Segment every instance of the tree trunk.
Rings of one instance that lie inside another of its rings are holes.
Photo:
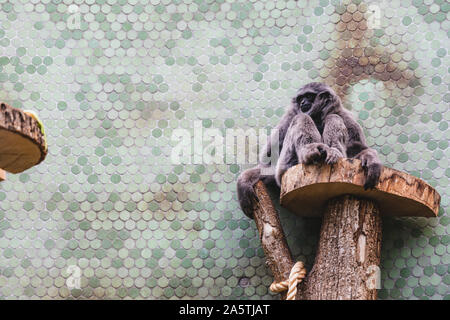
[[[319,242],[314,265],[304,281],[300,284],[297,299],[312,300],[375,300],[377,296],[377,284],[379,280],[379,269],[381,246],[381,221],[378,208],[371,200],[362,200],[350,195],[345,195],[329,201],[324,213]]]
[[[254,211],[254,219],[260,236],[260,240],[266,257],[266,263],[272,272],[275,281],[280,282],[288,279],[291,269],[294,264],[290,250],[287,244],[286,240],[279,218],[278,213],[274,207],[271,199],[263,182],[259,181],[254,188],[258,200],[255,204]],[[282,293],[280,298],[285,299],[287,291]]]

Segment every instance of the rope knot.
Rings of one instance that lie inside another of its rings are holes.
[[[294,300],[297,292],[297,285],[305,278],[306,274],[306,270],[304,266],[303,262],[299,261],[293,265],[290,272],[289,279],[279,282],[275,282],[275,281],[271,284],[269,289],[273,292],[278,293],[288,290],[286,300]]]

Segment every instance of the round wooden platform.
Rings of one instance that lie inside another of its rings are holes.
[[[48,151],[44,135],[41,130],[39,122],[31,116],[27,115],[24,111],[10,106],[5,103],[0,103],[0,168],[12,173],[19,173],[36,165],[44,160]]]
[[[424,181],[412,175],[383,166],[379,182],[374,190],[364,190],[363,185],[365,180],[363,169],[359,160],[353,159],[340,159],[335,165],[322,164],[316,165],[304,165],[300,164],[290,168],[283,176],[280,198],[281,205],[300,216],[321,216],[325,205],[328,200],[342,195],[349,194],[362,198],[373,200],[379,205],[381,215],[394,216],[437,217],[439,209],[440,196],[436,190]]]

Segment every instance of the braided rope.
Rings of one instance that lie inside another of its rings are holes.
[[[305,278],[306,274],[306,270],[302,261],[297,261],[293,266],[290,272],[289,279],[279,282],[275,282],[275,281],[271,284],[269,289],[273,292],[278,293],[288,290],[286,300],[294,300],[297,292],[297,285]]]

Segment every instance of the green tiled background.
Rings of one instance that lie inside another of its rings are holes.
[[[142,299],[277,299],[267,288],[273,279],[265,264],[255,225],[239,210],[235,192],[236,176],[248,165],[172,164],[169,158],[173,147],[172,132],[178,128],[192,129],[194,121],[201,121],[204,128],[269,128],[276,125],[297,88],[311,81],[325,81],[337,90],[364,127],[369,145],[377,149],[385,165],[414,174],[434,186],[442,196],[439,218],[387,218],[383,220],[382,281],[379,299],[449,299],[450,272],[449,221],[446,211],[449,205],[449,100],[449,3],[444,0],[401,0],[381,1],[339,0],[293,1],[133,0],[0,0],[0,100],[19,108],[36,110],[45,125],[50,150],[45,162],[19,175],[8,174],[0,186],[0,299],[98,299],[119,298]],[[312,266],[321,221],[298,218],[282,209],[281,216],[293,255]],[[81,289],[70,289],[67,285],[71,265],[81,269]]]

